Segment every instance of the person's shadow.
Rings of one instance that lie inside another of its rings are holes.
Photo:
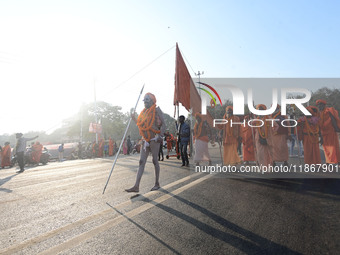
[[[18,175],[20,173],[15,173],[17,174],[14,174],[3,179],[0,179],[0,192],[12,193],[10,192],[12,192],[12,190],[4,188],[1,188],[2,185],[9,181],[14,177]]]
[[[280,244],[276,243],[235,224],[207,209],[199,205],[163,189],[159,190],[170,195],[174,198],[199,211],[211,219],[225,228],[225,231],[213,227],[186,214],[163,204],[157,203],[145,197],[142,201],[148,202],[154,204],[158,208],[163,210],[177,217],[178,217],[199,229],[209,235],[222,241],[247,254],[302,254],[300,253]],[[236,234],[228,233],[231,231],[235,232]],[[240,235],[244,238],[238,236]]]
[[[207,209],[199,205],[161,188],[159,191],[169,195],[173,198],[199,211],[223,227],[225,229],[223,230],[216,228],[204,222],[171,207],[154,201],[142,195],[138,195],[141,201],[152,204],[156,207],[181,219],[192,225],[208,235],[209,235],[229,245],[246,254],[302,254],[283,245],[276,243],[248,230],[241,227],[235,224]],[[182,254],[169,244],[162,240],[150,231],[146,229],[131,218],[127,217],[124,213],[107,203],[110,207],[157,241],[161,244],[169,249],[175,254]],[[235,234],[230,233],[232,230]]]

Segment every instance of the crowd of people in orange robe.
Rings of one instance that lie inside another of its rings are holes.
[[[250,162],[255,162],[262,165],[276,165],[279,161],[286,165],[288,164],[289,152],[287,141],[292,140],[295,135],[298,139],[298,142],[302,141],[303,147],[299,149],[303,152],[304,164],[321,164],[320,144],[322,146],[327,164],[340,164],[340,147],[339,143],[340,123],[339,112],[333,107],[327,107],[327,101],[319,99],[315,102],[315,106],[308,106],[307,109],[311,114],[311,116],[303,116],[297,119],[297,128],[289,128],[285,127],[280,124],[282,120],[287,119],[287,116],[281,115],[280,105],[278,105],[276,110],[273,114],[265,116],[255,116],[251,115],[241,116],[237,116],[233,115],[233,106],[226,107],[224,118],[229,121],[225,124],[216,126],[224,133],[220,137],[221,143],[223,150],[222,160],[224,165],[236,165],[243,161],[246,165]],[[198,164],[202,161],[212,162],[208,151],[208,142],[212,132],[209,127],[200,114],[196,114],[197,123],[194,128],[194,138],[196,151],[194,161]],[[100,138],[98,144],[94,141],[91,146],[92,156],[97,157],[113,156],[117,147],[115,141],[110,137],[108,143],[102,138]],[[11,166],[11,150],[10,143],[6,142],[2,148],[0,145],[1,168]],[[43,146],[38,141],[31,144],[32,156],[32,161],[38,164],[42,154]],[[167,131],[164,139],[167,143],[167,154],[169,155],[176,137],[175,137]],[[129,154],[132,148],[132,144],[129,137],[124,142],[124,154]],[[253,122],[252,127],[247,124],[249,119],[255,119],[262,120],[263,125],[257,125]],[[261,110],[265,110],[266,106],[262,104],[258,104],[255,109]],[[238,150],[242,142],[242,161],[239,155]],[[242,125],[231,125],[231,121],[239,123],[242,122]],[[281,121],[265,121],[270,119],[278,119]]]
[[[114,140],[110,137],[108,142],[104,142],[106,141],[102,138],[101,137],[98,142],[97,144],[95,140],[91,145],[91,149],[92,157],[102,157],[113,156],[115,152],[115,149],[117,146]]]
[[[275,166],[278,162],[288,165],[289,154],[288,141],[292,141],[294,136],[297,136],[298,140],[302,141],[303,147],[298,149],[303,153],[304,164],[321,164],[321,158],[320,145],[322,145],[326,164],[340,164],[340,148],[339,143],[340,123],[339,113],[332,107],[326,107],[327,103],[325,100],[317,100],[314,106],[308,106],[307,110],[313,115],[297,118],[297,124],[296,128],[282,126],[281,121],[289,117],[281,115],[280,105],[278,105],[276,110],[273,114],[265,116],[255,116],[251,115],[243,116],[237,116],[233,115],[233,106],[227,106],[224,118],[229,122],[217,125],[219,129],[223,130],[223,134],[221,138],[223,147],[223,156],[221,155],[224,165],[236,165],[242,162],[238,152],[239,143],[243,144],[243,163],[255,162],[260,165],[271,165]],[[265,105],[259,104],[255,108],[262,111],[267,109]],[[210,161],[210,157],[204,159],[196,158],[195,162],[206,161]],[[250,119],[262,120],[263,121],[252,122],[251,126],[247,125]],[[195,126],[194,131],[194,136],[197,136],[198,130]],[[231,125],[231,122],[236,123],[242,123],[242,125]],[[205,150],[200,141],[200,150]],[[271,119],[279,119],[280,121],[268,121]],[[199,150],[195,153],[201,154]]]

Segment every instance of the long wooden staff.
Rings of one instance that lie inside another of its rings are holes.
[[[108,178],[102,194],[104,194],[105,191],[109,181],[114,168],[118,158],[119,154],[119,153],[124,142],[124,140],[126,136],[128,130],[132,119],[132,117],[130,117],[129,121],[126,128],[123,136],[117,153],[116,154],[115,159],[113,164]],[[143,91],[145,84],[144,84],[139,95],[138,99],[134,108],[134,113],[136,110],[136,108],[137,106]]]

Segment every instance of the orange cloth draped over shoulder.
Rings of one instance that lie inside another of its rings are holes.
[[[152,99],[153,103],[153,105],[149,108],[144,108],[142,112],[139,115],[137,119],[137,127],[138,125],[140,135],[144,138],[145,141],[150,142],[150,141],[155,135],[160,133],[160,130],[157,130],[156,123],[155,124],[156,112],[156,97],[151,93],[146,93],[145,96],[147,95]]]

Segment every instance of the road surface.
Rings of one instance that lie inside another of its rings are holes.
[[[181,162],[174,158],[161,162],[161,189],[157,191],[150,191],[154,184],[153,166],[149,157],[138,195],[127,193],[123,189],[133,186],[140,155],[120,156],[104,195],[101,195],[114,159],[91,159],[49,163],[48,165],[29,168],[19,175],[14,168],[0,170],[0,254],[186,254],[339,254],[340,248],[340,202],[340,179],[255,179],[243,178],[233,179],[211,174],[196,173],[191,169],[180,167]]]

